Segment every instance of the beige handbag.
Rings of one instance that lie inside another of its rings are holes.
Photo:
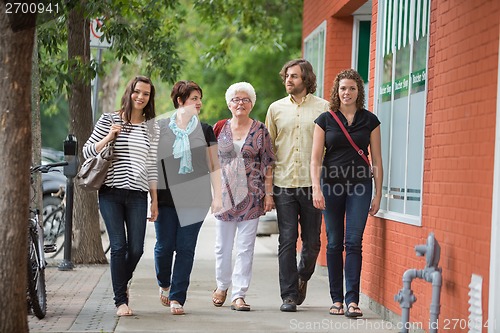
[[[99,190],[105,180],[109,168],[112,163],[115,139],[106,146],[95,156],[90,157],[84,161],[74,181],[79,187],[87,191],[92,191]],[[111,114],[107,114],[110,118],[112,123],[115,123]]]

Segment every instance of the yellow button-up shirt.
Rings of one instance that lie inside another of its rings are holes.
[[[300,103],[296,103],[291,96],[286,97],[275,102],[270,105],[267,112],[265,124],[269,131],[275,152],[276,157],[276,161],[274,169],[274,185],[279,187],[290,188],[308,187],[312,186],[310,175],[310,164],[312,149],[313,133],[315,124],[314,120],[322,113],[329,110],[329,102],[312,94],[307,94]]]

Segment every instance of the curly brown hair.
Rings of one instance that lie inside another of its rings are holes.
[[[279,73],[282,79],[283,84],[285,84],[287,72],[288,68],[298,65],[301,69],[302,73],[302,79],[306,87],[307,93],[313,94],[316,90],[317,85],[316,80],[315,72],[314,74],[312,65],[305,59],[296,59],[290,61],[285,64]]]
[[[330,106],[331,110],[335,111],[339,110],[340,106],[339,89],[340,81],[344,79],[350,79],[355,81],[357,85],[358,93],[356,104],[356,108],[359,110],[364,108],[365,102],[365,98],[364,83],[362,78],[356,70],[352,69],[347,69],[338,73],[336,77],[331,91],[330,100]]]
[[[142,82],[150,85],[151,89],[148,103],[143,110],[143,114],[146,120],[150,120],[156,118],[155,109],[155,104],[154,100],[155,96],[155,88],[150,78],[143,76],[137,76],[130,80],[126,87],[123,95],[121,101],[121,108],[119,111],[120,116],[124,119],[126,124],[129,124],[131,120],[132,107],[131,98],[132,93],[133,93],[138,82]]]

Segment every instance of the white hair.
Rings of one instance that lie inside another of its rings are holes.
[[[233,84],[226,90],[225,97],[228,106],[231,100],[231,99],[235,97],[236,93],[241,92],[247,93],[252,103],[252,105],[255,105],[256,99],[256,95],[254,87],[249,83],[247,82],[238,82]]]

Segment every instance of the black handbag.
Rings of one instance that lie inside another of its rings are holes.
[[[113,160],[114,144],[116,139],[114,139],[99,152],[96,156],[92,156],[86,159],[82,164],[79,171],[74,180],[75,184],[87,191],[92,191],[99,190],[105,180],[109,168]],[[107,114],[111,120],[114,125],[113,115]]]

